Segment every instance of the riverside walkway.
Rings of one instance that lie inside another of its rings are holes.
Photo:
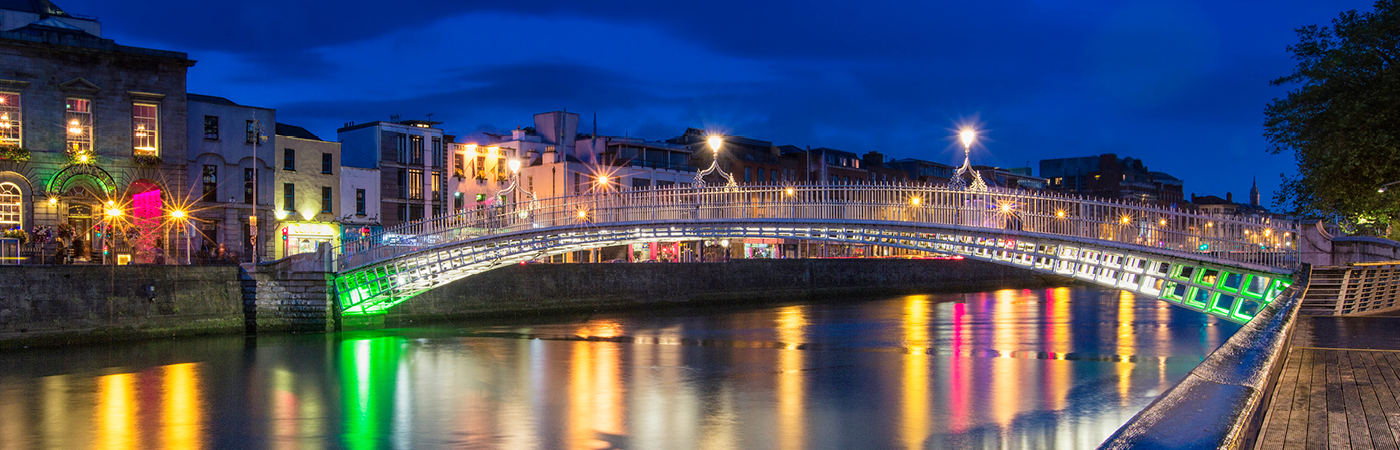
[[[1284,366],[1278,379],[1255,449],[1294,448],[1321,449],[1398,449],[1400,441],[1400,317],[1344,317],[1299,315]]]

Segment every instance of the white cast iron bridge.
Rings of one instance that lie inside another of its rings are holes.
[[[336,293],[344,315],[377,314],[432,288],[505,265],[580,250],[641,242],[757,238],[874,245],[953,255],[1064,276],[1153,297],[1242,324],[1290,284],[1298,259],[1298,225],[1292,221],[1212,216],[1129,202],[1090,199],[1047,192],[996,189],[970,190],[922,185],[871,184],[867,185],[780,185],[685,187],[607,192],[507,204],[410,223],[340,245],[334,263]]]

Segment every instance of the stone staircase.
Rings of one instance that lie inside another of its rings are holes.
[[[1314,267],[1311,272],[1309,285],[1300,305],[1299,314],[1310,315],[1335,315],[1339,298],[1343,289],[1347,270],[1341,267]]]

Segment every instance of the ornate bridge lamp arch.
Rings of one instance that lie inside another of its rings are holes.
[[[718,173],[727,181],[725,187],[736,187],[737,185],[733,176],[722,169],[718,163],[718,155],[723,143],[723,138],[718,135],[712,135],[707,138],[707,145],[711,148],[713,156],[713,161],[711,166],[704,170],[697,173],[695,177],[695,185],[702,188],[705,184],[703,177],[711,173]]]
[[[520,160],[512,158],[506,163],[510,172],[510,179],[511,183],[506,187],[496,192],[493,197],[499,201],[506,195],[518,190],[528,196],[529,200],[528,206],[521,209],[517,202],[511,202],[511,205],[517,207],[516,215],[521,222],[529,220],[530,212],[538,208],[538,200],[533,192],[519,187],[520,170],[522,164]],[[505,203],[501,202],[500,206],[501,210],[500,216],[503,222],[502,225],[510,218]]]

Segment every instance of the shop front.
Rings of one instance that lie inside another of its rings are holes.
[[[278,224],[277,232],[280,236],[281,244],[276,247],[274,258],[279,259],[298,254],[314,252],[320,243],[337,244],[341,234],[341,224],[330,222],[297,222],[285,221]]]

